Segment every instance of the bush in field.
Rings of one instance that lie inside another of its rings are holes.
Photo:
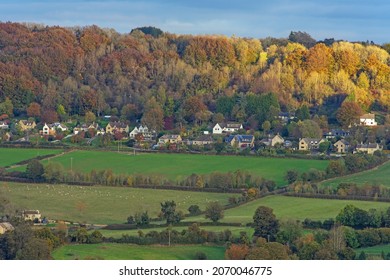
[[[203,252],[196,252],[195,255],[195,259],[198,260],[207,260],[207,255]]]
[[[127,218],[127,223],[130,224],[134,224],[139,227],[140,226],[144,226],[149,224],[150,222],[150,218],[147,211],[146,212],[138,213],[136,213],[133,217],[132,215]]]
[[[100,231],[95,230],[95,231],[90,234],[87,239],[87,243],[93,244],[102,243],[103,241],[103,236]]]
[[[201,211],[198,205],[191,205],[188,209],[189,213],[191,216],[195,216],[201,214]]]
[[[224,214],[223,213],[223,207],[219,202],[215,201],[216,202],[211,202],[206,206],[205,215],[206,218],[211,220],[215,223],[219,220],[223,218]]]
[[[35,180],[33,181],[42,179],[44,172],[44,168],[43,166],[38,160],[34,159],[27,164],[26,171],[26,177]]]
[[[44,173],[43,175],[47,182],[63,182],[64,168],[60,163],[56,162],[50,162],[44,169]]]
[[[176,204],[173,200],[171,201],[166,201],[162,203],[161,204],[161,209],[162,217],[166,218],[167,224],[177,224],[182,219],[183,215],[181,212],[177,212],[176,209]]]

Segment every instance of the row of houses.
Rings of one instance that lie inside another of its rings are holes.
[[[299,140],[299,145],[298,149],[301,151],[314,151],[319,149],[321,143],[325,142],[327,140],[325,139],[307,138],[303,138]],[[377,143],[361,143],[355,146],[354,152],[360,152],[370,154],[374,154],[375,151],[381,151],[383,150],[383,146],[382,146]],[[336,142],[333,145],[337,153],[344,154],[342,153],[347,153],[351,150],[351,146],[345,139],[341,139]]]
[[[243,129],[243,123],[227,122],[225,123],[217,123],[213,126],[212,131],[213,134],[229,134],[236,133]],[[119,121],[117,122],[109,122],[104,130],[105,133],[114,134],[118,131],[122,133],[129,134],[129,128],[128,124]],[[57,122],[52,124],[45,124],[40,134],[47,135],[54,135],[59,128],[62,131],[67,131],[68,129],[66,126]],[[150,131],[146,126],[135,127],[132,132],[131,130],[129,137],[134,139],[136,135],[141,133],[145,139],[152,139],[156,133],[155,131]],[[375,114],[369,113],[359,117],[360,125],[367,126],[377,126],[377,122],[375,120]],[[37,125],[35,121],[31,120],[20,120],[17,124],[21,131],[33,130]],[[85,124],[75,127],[74,134],[76,134],[81,131],[86,131],[89,129],[100,130],[97,124],[94,123],[89,125]],[[9,123],[6,121],[0,121],[0,129],[9,129]],[[289,120],[292,118],[281,113],[279,117],[284,120]],[[99,132],[103,133],[102,127]]]
[[[37,126],[35,121],[21,120],[17,123],[17,125],[21,131],[25,131],[34,129]],[[9,129],[10,127],[10,123],[7,121],[0,121],[0,129]]]
[[[156,139],[157,135],[156,131],[151,129],[144,125],[134,128],[130,133],[129,125],[119,121],[108,123],[105,128],[100,127],[97,123],[77,125],[73,130],[73,134],[77,134],[83,131],[86,132],[92,130],[98,135],[107,133],[113,135],[119,132],[123,134],[126,138],[135,139],[138,141],[152,141]],[[228,123],[217,123],[212,127],[212,135],[227,135],[224,140],[225,144],[229,144],[233,147],[246,148],[253,148],[255,138],[251,135],[241,134],[233,135],[243,130],[243,123],[226,122]],[[305,151],[314,151],[319,149],[319,146],[323,141],[338,138],[342,139],[334,144],[335,150],[339,153],[345,153],[350,150],[350,146],[344,139],[349,136],[349,131],[341,129],[333,129],[324,134],[324,139],[313,139],[307,138],[299,139],[298,150]],[[263,146],[274,147],[277,145],[289,148],[293,146],[292,141],[287,141],[278,134],[261,140],[260,142]],[[39,131],[41,135],[51,135],[55,136],[58,132],[65,132],[69,129],[63,124],[57,122],[52,124],[44,124],[42,130]],[[185,141],[186,145],[202,146],[209,145],[214,143],[213,137],[207,133],[192,140]],[[165,135],[158,139],[157,145],[174,144],[178,144],[184,142],[180,135]],[[360,144],[356,147],[356,151],[360,151],[370,153],[383,149],[383,147],[374,143]],[[366,114],[360,117],[360,122],[362,125],[371,126],[377,125],[374,114]],[[37,126],[35,121],[21,120],[17,124],[22,131],[34,129]],[[0,123],[0,128],[6,129],[10,126],[5,120]]]
[[[253,135],[239,134],[235,135],[231,134],[243,129],[242,124],[234,123],[221,124],[217,123],[213,128],[213,134],[221,135],[222,134],[228,134],[223,141],[233,147],[237,147],[242,149],[255,147],[254,146],[255,139]],[[214,142],[213,136],[207,133],[200,136],[192,140],[188,140],[184,141],[180,135],[176,134],[168,134],[164,135],[158,139],[157,145],[161,146],[169,144],[179,144],[183,143],[188,145],[201,146],[212,145]],[[319,149],[320,144],[327,140],[333,139],[337,137],[343,138],[350,135],[348,130],[333,129],[321,139],[307,138],[299,139],[298,150],[303,151],[314,151]],[[288,148],[292,147],[293,143],[278,134],[276,135],[268,135],[268,137],[261,140],[260,143],[269,147],[282,146]],[[142,140],[149,141],[156,137],[156,132],[153,130],[149,130],[147,126],[142,126],[143,125],[134,128],[130,133],[129,137],[134,140],[137,135],[142,135]],[[357,145],[355,151],[360,152],[364,152],[372,155],[376,150],[382,150],[383,147],[375,143],[362,144]],[[346,140],[342,139],[333,144],[337,153],[346,153],[351,149],[349,144]],[[118,127],[122,127],[124,133],[127,130],[126,126],[113,123],[109,123],[107,126],[111,127],[111,129],[106,129],[106,133],[113,131],[112,128]]]
[[[168,134],[163,136],[159,138],[158,143],[159,146],[163,145],[172,144],[179,144],[183,143],[188,145],[203,146],[212,144],[215,142],[212,136],[208,134],[201,135],[193,140],[189,140],[183,141],[180,135]],[[249,148],[254,148],[254,140],[255,140],[253,135],[230,135],[224,139],[224,142],[232,146],[233,147],[237,147],[242,149]]]
[[[183,140],[180,135],[170,135],[165,135],[159,138],[158,142],[158,146],[170,144],[179,144],[183,143],[188,145],[203,146],[209,145],[215,142],[212,136],[208,134],[202,135],[192,140]],[[224,138],[224,143],[233,147],[244,149],[254,147],[255,139],[253,135],[230,135]],[[304,138],[299,140],[298,146],[298,150],[303,151],[318,151],[321,143],[327,141],[326,139]],[[273,147],[277,146],[281,147],[290,148],[292,147],[292,141],[286,140],[278,134],[277,135],[271,136],[260,141],[264,146]],[[355,146],[354,152],[360,152],[369,154],[373,154],[374,152],[383,150],[383,146],[376,143],[370,143],[366,144],[362,143]],[[350,152],[351,146],[346,140],[342,139],[333,144],[333,145],[336,152],[342,154]]]
[[[184,143],[188,145],[202,146],[209,145],[215,143],[213,136],[209,134],[204,134],[194,139],[183,141],[180,135],[165,135],[159,138],[158,145],[173,144],[177,144]],[[255,144],[255,138],[253,135],[243,134],[238,134],[236,135],[229,135],[224,138],[224,143],[225,143],[231,146],[243,149],[248,148],[253,148]],[[291,141],[286,140],[278,134],[270,137],[270,135],[266,138],[260,141],[264,146],[274,147],[278,145],[286,147],[291,147],[292,145]]]

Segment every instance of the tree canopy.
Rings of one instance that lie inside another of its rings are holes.
[[[279,223],[276,217],[273,213],[273,209],[265,206],[259,206],[256,210],[254,215],[253,218],[254,236],[260,237],[264,238],[268,240],[273,240],[275,237],[279,229]]]
[[[113,115],[129,120],[143,119],[158,129],[169,127],[180,127],[186,123],[202,124],[211,120],[214,114],[221,113],[226,120],[241,122],[251,120],[259,127],[265,120],[269,120],[281,110],[294,111],[305,104],[309,107],[329,104],[331,96],[343,94],[366,111],[375,102],[387,111],[390,105],[389,55],[387,45],[381,46],[344,42],[334,42],[330,44],[315,43],[306,32],[291,32],[289,39],[278,39],[272,38],[258,39],[218,36],[196,36],[168,34],[154,27],[141,27],[128,34],[120,34],[111,29],[104,29],[94,26],[72,28],[48,27],[7,22],[0,25],[0,111],[17,115],[26,114],[49,122],[61,119],[65,113],[71,115]],[[199,109],[194,115],[193,107]]]

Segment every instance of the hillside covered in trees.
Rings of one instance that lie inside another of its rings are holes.
[[[358,43],[325,41],[321,43],[302,39],[302,33],[291,33],[289,39],[255,39],[232,37],[179,35],[164,33],[155,28],[134,29],[130,34],[120,34],[115,31],[92,26],[77,28],[47,27],[14,23],[0,23],[0,114],[35,117],[43,121],[51,122],[75,115],[84,116],[88,111],[98,115],[113,115],[132,122],[139,119],[153,129],[172,129],[187,124],[204,124],[214,121],[230,120],[244,122],[251,128],[258,128],[265,120],[269,120],[280,111],[295,111],[305,103],[315,113],[332,115],[330,108],[338,108],[344,100],[353,101],[360,105],[363,110],[379,110],[387,112],[390,107],[390,64],[389,45],[380,46]]]

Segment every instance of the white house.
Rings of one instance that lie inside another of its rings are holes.
[[[60,123],[57,122],[51,125],[57,130],[61,130],[63,132],[68,130],[68,128],[64,125]]]
[[[8,123],[4,121],[0,121],[0,129],[9,129],[9,127]]]
[[[55,135],[56,133],[55,129],[52,125],[48,125],[45,123],[42,130],[42,135]]]
[[[221,126],[220,126],[218,122],[213,128],[213,134],[222,134],[223,130]]]
[[[39,210],[24,210],[22,213],[22,217],[27,221],[29,220],[34,221],[36,218],[39,221],[41,221],[41,214]]]
[[[142,134],[142,135],[145,140],[149,140],[155,137],[156,133],[154,130],[149,130],[147,126],[143,126],[141,124],[138,128],[136,127],[130,132],[129,136],[131,139],[135,139],[135,136],[138,134]]]
[[[224,124],[224,123],[221,124],[217,123],[213,128],[213,134],[217,134],[228,133],[238,132],[240,129],[244,129],[243,128],[242,124],[238,123],[228,123]]]
[[[364,126],[377,126],[377,122],[375,120],[375,114],[367,113],[369,114],[365,114],[361,116],[360,117],[360,124]]]
[[[56,122],[57,123],[49,124],[49,125],[45,123],[41,132],[42,135],[55,135],[58,130],[62,131],[63,132],[68,130],[68,128],[64,125],[60,123]]]

